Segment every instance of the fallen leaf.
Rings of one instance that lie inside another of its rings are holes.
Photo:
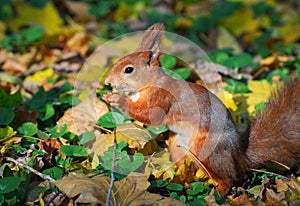
[[[231,204],[236,205],[251,206],[253,206],[252,202],[250,201],[247,195],[248,194],[243,194],[235,198],[231,201]]]
[[[288,181],[285,182],[288,184],[289,188],[290,187],[296,191],[297,191],[298,194],[300,194],[300,183],[297,181],[298,180],[293,177]]]
[[[148,179],[149,178],[151,174],[152,175],[157,179],[162,177],[164,179],[169,179],[167,178],[173,179],[175,175],[175,168],[176,168],[173,162],[171,162],[170,155],[169,151],[163,150],[150,156],[147,160],[147,164],[146,164],[144,173]]]
[[[288,204],[287,199],[286,201],[285,193],[283,192],[276,192],[272,189],[266,188],[265,192],[266,198],[266,205],[270,205],[283,206],[287,206]]]
[[[217,48],[221,49],[224,48],[230,48],[234,49],[234,53],[237,54],[242,52],[242,49],[237,40],[227,29],[223,27],[219,27],[218,29],[217,44]]]
[[[71,108],[67,110],[57,123],[58,127],[60,127],[60,125],[66,124],[69,131],[79,136],[80,135],[85,132],[90,131],[94,131],[95,129],[94,128],[97,122],[97,121],[101,116],[109,111],[107,105],[98,98],[97,97],[95,93],[93,93],[89,95],[87,99],[76,106]]]
[[[225,18],[221,20],[223,26],[224,25],[231,32],[235,35],[238,36],[244,33],[250,32],[249,33],[256,31],[258,29],[260,25],[261,27],[261,23],[259,18],[254,18],[254,14],[252,8],[248,5],[243,8],[239,9],[237,9],[234,13],[234,14],[229,17]],[[268,25],[264,25],[265,28]]]
[[[52,68],[50,68],[40,71],[36,72],[32,75],[26,77],[24,81],[30,81],[40,84],[38,85],[42,85],[42,83],[54,74],[54,72]]]
[[[131,139],[144,141],[146,142],[154,139],[155,137],[156,139],[156,135],[152,135],[148,130],[143,127],[136,124],[130,123],[128,124],[122,125],[117,128],[117,132],[118,132],[123,135],[126,136]]]
[[[114,141],[114,135],[116,134],[116,138],[117,142],[119,142],[123,141],[127,142],[129,148],[135,149],[141,152],[145,155],[154,153],[157,149],[157,144],[151,141],[150,142],[146,141],[140,140],[144,135],[148,135],[146,130],[145,131],[135,124],[129,123],[127,126],[127,124],[118,127],[116,133],[112,132],[113,133],[107,134],[100,134],[100,133],[96,131],[95,134],[96,137],[92,140],[85,144],[84,145],[85,149],[86,148],[89,155],[95,156],[95,158],[100,155],[104,153],[108,148],[108,147],[113,145]],[[121,128],[121,131],[118,129]],[[128,132],[125,130],[128,129]]]
[[[41,140],[38,144],[39,149],[44,151],[47,152],[46,160],[51,163],[55,163],[55,156],[60,155],[65,159],[66,157],[66,155],[65,155],[60,152],[60,148],[62,145],[62,143],[58,139],[49,138],[45,140]]]
[[[226,91],[222,91],[217,94],[218,97],[225,105],[230,111],[235,112],[238,108],[234,100],[233,99],[233,95]]]
[[[16,31],[21,27],[25,25],[32,24],[43,26],[45,30],[46,34],[51,35],[60,33],[63,27],[63,21],[61,17],[59,15],[53,3],[52,2],[48,2],[43,8],[35,8],[24,2],[17,2],[14,5],[15,12],[18,13],[17,17],[9,19],[7,23],[9,28],[13,30],[14,31]]]
[[[251,116],[255,110],[255,106],[260,103],[265,102],[268,100],[271,94],[276,87],[276,84],[272,85],[265,80],[258,81],[256,80],[251,80],[249,81],[248,82],[248,87],[251,91],[250,93],[244,94],[235,94],[234,100],[236,101],[238,105],[240,105],[238,113],[242,113],[246,111],[247,111],[248,115]]]
[[[288,191],[289,188],[287,183],[284,181],[282,180],[284,179],[277,179],[276,182],[276,188],[277,192],[284,192]]]
[[[115,206],[138,205],[184,205],[184,203],[169,198],[165,198],[157,194],[152,194],[146,191],[150,184],[144,176],[138,173],[131,173],[130,175],[120,181],[116,181],[113,186],[112,195],[110,202],[110,205]],[[107,194],[110,182],[110,178],[108,177],[99,175],[91,177],[81,174],[77,174],[73,173],[55,182],[55,185],[70,198],[75,200],[74,202],[77,204],[83,203],[90,204],[96,204],[105,205]],[[170,201],[166,204],[166,200]]]
[[[68,50],[73,51],[79,52],[82,56],[85,56],[89,48],[89,39],[90,39],[88,34],[84,32],[77,32],[72,38],[68,40],[66,44],[68,49]]]

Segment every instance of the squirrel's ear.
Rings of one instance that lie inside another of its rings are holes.
[[[153,55],[157,55],[158,57],[161,38],[164,32],[165,28],[163,24],[161,24],[157,23],[148,28],[143,35],[142,39],[136,51],[152,51],[153,53]]]

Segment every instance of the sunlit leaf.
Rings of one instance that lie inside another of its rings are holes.
[[[43,171],[42,173],[46,175],[48,175],[55,179],[56,180],[61,179],[63,175],[63,173],[61,169],[57,167],[51,167],[53,168],[49,168]]]
[[[16,130],[15,132],[12,127],[8,126],[4,127],[0,127],[0,141],[3,139],[11,137],[15,135],[16,134]]]
[[[57,131],[58,127],[58,125],[55,126],[51,128],[47,129],[50,134],[52,138],[58,138],[62,136],[67,133],[67,125],[65,124],[63,125],[61,125],[59,129],[59,131]]]
[[[175,70],[174,69],[174,73],[178,75],[180,78],[180,79],[184,79],[185,80],[190,76],[191,72],[188,68],[180,68]]]
[[[27,123],[24,123],[19,127],[17,131],[21,134],[25,135],[26,136],[32,136],[36,134],[38,130],[37,125],[33,123],[29,122],[25,122]]]
[[[63,20],[62,19],[59,15],[53,3],[47,0],[47,4],[42,8],[35,8],[31,6],[24,2],[19,2],[15,4],[15,10],[18,14],[16,17],[11,19],[7,22],[9,27],[10,28],[14,31],[16,31],[21,27],[28,24],[29,23],[41,26],[45,29],[46,34],[52,35],[53,34],[57,34],[62,31],[63,24]]]
[[[67,156],[74,157],[84,157],[88,156],[88,154],[85,148],[81,146],[75,145],[64,145],[60,147],[60,151]]]
[[[174,67],[176,65],[177,61],[175,57],[168,55],[163,55],[159,60],[161,64],[164,69],[170,69]]]
[[[99,118],[98,123],[101,126],[108,128],[114,128],[118,126],[119,125],[123,124],[125,119],[124,116],[119,113],[115,112],[108,112]]]
[[[250,55],[245,53],[241,54],[239,54],[231,57],[226,60],[223,64],[228,67],[233,68],[239,67],[237,68],[243,67],[249,64],[250,64],[250,63],[252,59]]]

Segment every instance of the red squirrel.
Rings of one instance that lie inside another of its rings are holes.
[[[296,79],[285,84],[283,88],[278,90],[276,94],[272,96],[265,107],[265,111],[253,120],[246,135],[240,136],[229,112],[222,102],[213,94],[203,86],[181,80],[174,79],[165,74],[159,63],[160,51],[160,42],[165,27],[161,24],[155,24],[144,32],[141,42],[135,52],[124,57],[117,61],[106,78],[105,83],[118,91],[107,93],[102,98],[112,106],[118,106],[133,118],[147,125],[166,125],[172,133],[168,141],[168,147],[172,158],[178,165],[182,164],[185,156],[191,153],[197,157],[213,179],[218,182],[217,190],[223,195],[227,194],[233,185],[237,185],[244,180],[246,171],[252,168],[257,168],[270,161],[276,161],[288,166],[293,166],[300,162],[300,80]],[[124,92],[128,95],[122,95],[116,92]],[[188,151],[177,145],[185,147]]]

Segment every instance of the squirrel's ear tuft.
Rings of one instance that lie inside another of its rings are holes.
[[[161,24],[157,23],[148,28],[143,35],[142,39],[136,51],[151,51],[154,53],[159,53],[159,49],[161,40],[161,38],[164,33],[165,28],[163,24]]]

